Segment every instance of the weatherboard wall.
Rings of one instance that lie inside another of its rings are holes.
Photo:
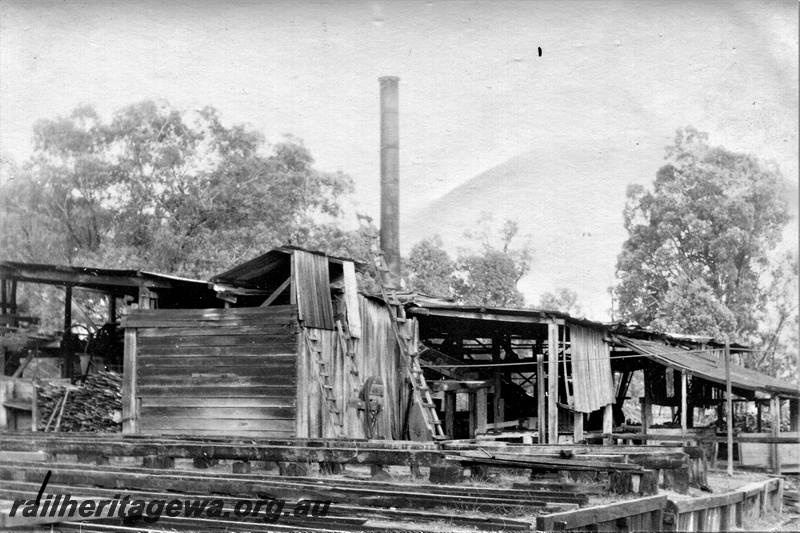
[[[296,306],[287,306],[256,308],[181,310],[139,310],[127,315],[123,324],[126,329],[126,371],[123,395],[123,431],[150,434],[239,435],[257,437],[295,437],[298,327]]]

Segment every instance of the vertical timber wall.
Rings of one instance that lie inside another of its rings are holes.
[[[365,438],[364,411],[356,406],[362,388],[368,379],[379,380],[383,385],[383,404],[380,412],[376,438],[390,440],[401,439],[409,400],[408,387],[405,380],[408,361],[404,360],[394,335],[388,310],[383,303],[358,295],[361,329],[360,336],[350,340],[353,356],[349,357],[346,352],[345,340],[339,332],[303,327],[299,343],[298,382],[298,413],[297,436],[303,438],[332,438],[335,432],[329,409],[320,384],[319,369],[305,336],[310,335],[319,340],[322,358],[331,374],[331,383],[341,416],[343,438]],[[407,334],[418,340],[418,329],[416,320],[411,319],[400,326],[401,334]]]

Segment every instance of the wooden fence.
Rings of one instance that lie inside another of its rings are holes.
[[[624,501],[606,505],[563,512],[537,517],[536,522],[536,531],[566,531],[570,530],[617,531],[658,531],[662,529],[663,517],[664,510],[667,504],[667,495],[662,495]]]
[[[747,527],[767,513],[778,514],[782,511],[783,479],[775,478],[750,484],[728,493],[684,500],[671,500],[666,495],[648,497],[624,501],[602,506],[586,508],[541,516],[537,518],[536,525],[538,531],[556,531],[583,530],[617,532],[644,531],[723,532]]]
[[[779,514],[782,508],[783,488],[783,479],[776,478],[750,484],[728,493],[687,500],[668,501],[665,513],[665,531],[700,532],[730,531],[735,528],[743,528],[757,520],[763,515],[769,513]]]

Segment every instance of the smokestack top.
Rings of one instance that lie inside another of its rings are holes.
[[[384,83],[398,83],[400,79],[399,77],[395,76],[381,76],[383,77],[379,77],[379,82]]]

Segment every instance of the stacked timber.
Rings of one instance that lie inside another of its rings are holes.
[[[80,386],[76,386],[51,382],[38,389],[37,400],[38,431],[81,432],[119,432],[121,428],[122,396],[122,375],[112,372],[101,372],[88,376],[84,384]]]

